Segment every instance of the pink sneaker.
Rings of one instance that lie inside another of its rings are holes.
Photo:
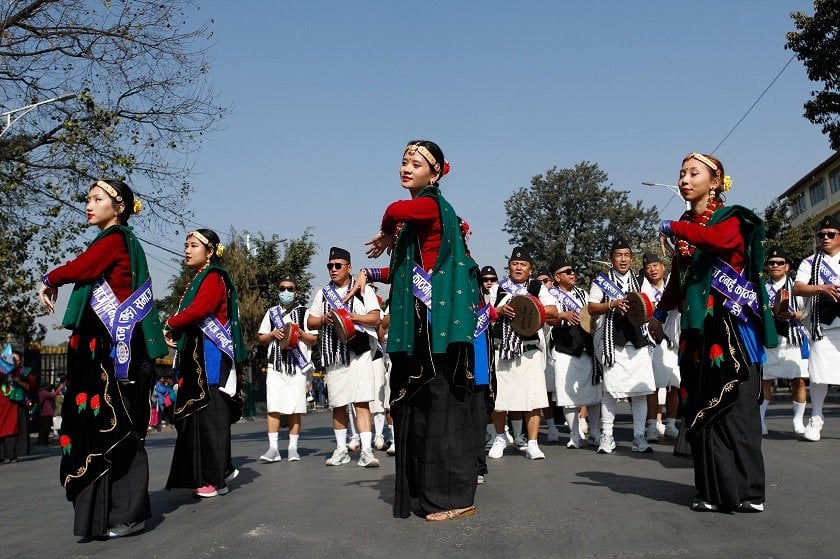
[[[216,497],[219,493],[214,485],[208,484],[203,486],[196,489],[194,493],[197,497],[205,498]]]

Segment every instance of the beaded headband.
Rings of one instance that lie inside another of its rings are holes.
[[[97,180],[93,186],[97,186],[106,192],[110,196],[115,199],[119,203],[123,203],[123,198],[119,194],[115,188],[108,183],[102,180]]]
[[[697,160],[703,163],[709,167],[715,172],[715,176],[719,178],[720,172],[718,166],[711,159],[700,153],[692,152],[685,157],[684,161],[692,158]]]
[[[118,203],[122,203],[124,202],[122,197],[112,185],[102,180],[98,180],[91,186],[97,186],[103,190]],[[135,198],[132,209],[132,214],[139,214],[143,208],[142,202],[139,198]]]
[[[203,244],[209,248],[215,250],[217,256],[221,257],[223,253],[225,247],[220,242],[217,246],[210,242],[208,238],[202,234],[197,230],[192,230],[187,236],[188,239],[191,235],[192,236],[199,240]]]
[[[430,152],[427,148],[419,144],[411,144],[407,146],[405,153],[412,155],[419,152],[427,161],[434,170],[436,172],[440,172],[440,164],[436,160],[436,159]]]

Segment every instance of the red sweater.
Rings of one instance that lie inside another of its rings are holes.
[[[210,272],[203,280],[191,304],[168,319],[167,323],[172,329],[179,330],[201,322],[207,316],[213,314],[222,325],[228,321],[227,302],[227,289],[224,280],[218,273]]]
[[[671,228],[673,235],[679,239],[684,240],[700,249],[717,255],[724,261],[731,265],[736,271],[742,272],[745,262],[745,244],[740,227],[740,222],[737,217],[732,217],[714,225],[708,226],[703,226],[697,223],[701,217],[693,213],[692,222],[675,221],[671,222]],[[679,289],[679,281],[678,274],[672,273],[668,284],[657,308],[667,311],[678,307],[682,309],[682,296]],[[672,261],[671,270],[677,270],[677,259],[682,258],[677,252]]]
[[[386,234],[393,235],[399,223],[409,223],[416,227],[420,248],[423,268],[429,270],[433,268],[436,262],[442,239],[442,227],[440,219],[440,211],[437,203],[434,198],[427,196],[423,196],[413,199],[394,202],[387,207],[382,220],[381,231]]]
[[[119,301],[124,301],[131,293],[131,269],[128,251],[123,235],[117,231],[98,240],[76,258],[56,268],[47,274],[49,285],[56,287],[70,283],[82,283],[93,282],[104,276]]]

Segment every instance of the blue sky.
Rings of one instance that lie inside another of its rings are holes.
[[[446,196],[473,228],[470,248],[478,263],[502,267],[511,247],[502,229],[505,219],[503,200],[551,167],[571,167],[584,160],[598,163],[614,186],[676,218],[682,205],[667,190],[642,186],[641,181],[674,184],[683,155],[691,151],[712,151],[792,57],[784,48],[785,34],[793,28],[790,11],[812,12],[812,2],[759,0],[688,2],[659,1],[401,2],[234,2],[201,0],[195,21],[213,20],[214,44],[210,78],[219,100],[233,111],[192,157],[196,172],[192,219],[225,234],[231,228],[295,238],[311,225],[320,251],[312,263],[317,282],[326,281],[326,252],[335,244],[352,251],[354,269],[369,264],[362,246],[376,231],[386,203],[405,197],[397,173],[403,147],[409,139],[428,138],[440,143],[453,170],[441,183]],[[795,60],[717,152],[734,182],[728,201],[759,209],[831,154],[826,137],[802,116],[802,105],[817,85],[809,82],[801,63]],[[158,296],[177,267],[170,254],[147,247]],[[157,240],[180,252],[183,240],[181,234]],[[62,341],[66,336],[49,334],[48,341]]]

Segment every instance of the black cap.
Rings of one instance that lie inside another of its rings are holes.
[[[657,263],[662,263],[661,259],[655,254],[649,253],[644,253],[642,261],[642,267],[645,268],[650,264]]]
[[[791,261],[786,252],[780,247],[772,247],[766,251],[765,262],[766,262],[772,258],[780,258],[784,259],[788,263],[792,262]]]
[[[349,263],[351,262],[351,258],[350,253],[346,250],[342,248],[338,247],[331,247],[329,254],[329,260],[335,260],[340,259],[345,260]]]
[[[610,254],[616,250],[623,249],[628,249],[633,250],[628,240],[624,238],[618,238],[613,240],[610,250]]]
[[[530,253],[526,248],[518,246],[514,248],[509,259],[510,260],[525,261],[533,263]]]
[[[480,273],[481,276],[483,277],[487,276],[491,276],[498,279],[498,275],[493,267],[488,265],[481,268]]]
[[[542,268],[537,272],[536,277],[544,275],[547,276],[551,276],[552,274],[549,270],[545,268]]]
[[[830,216],[826,216],[819,222],[818,226],[818,230],[823,229],[834,229],[840,231],[840,218],[836,215],[832,215]]]
[[[557,271],[568,266],[574,267],[571,261],[565,255],[560,257],[556,258],[551,262],[550,268],[552,273]]]

